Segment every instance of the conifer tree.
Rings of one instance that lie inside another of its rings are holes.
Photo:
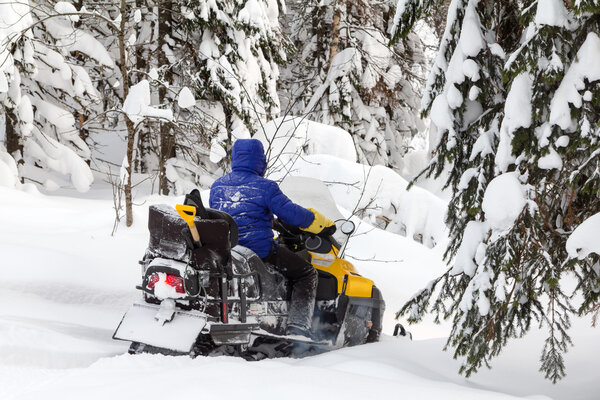
[[[389,30],[392,24],[395,6],[394,2],[343,1],[339,0],[325,1],[288,1],[290,11],[287,18],[288,34],[296,49],[282,75],[280,90],[286,112],[320,122],[342,127],[353,135],[360,162],[379,164],[399,168],[411,138],[424,127],[417,114],[420,82],[424,73],[425,58],[423,45],[417,34],[412,34],[389,48]]]
[[[453,326],[447,343],[464,362],[460,370],[468,375],[497,355],[511,338],[524,336],[534,324],[545,328],[549,334],[542,351],[541,370],[553,383],[565,375],[564,354],[571,342],[568,332],[571,317],[576,313],[584,313],[597,303],[600,286],[596,254],[580,260],[567,252],[566,243],[570,234],[581,222],[600,211],[598,199],[598,118],[593,109],[599,103],[600,68],[595,60],[600,56],[600,42],[598,38],[598,7],[595,1],[579,1],[568,7],[560,0],[485,2],[474,0],[454,0],[450,6],[447,26],[423,102],[425,112],[430,115],[437,134],[435,155],[425,174],[439,176],[444,168],[450,172],[447,184],[453,190],[447,220],[452,240],[445,255],[451,267],[404,305],[398,314],[408,314],[411,322],[419,321],[425,312],[432,311],[438,318],[452,318]],[[583,301],[577,309],[571,303],[571,293],[565,292],[564,281],[568,273],[575,273],[579,280],[575,293],[582,295]],[[419,15],[398,18],[397,33],[402,34]],[[409,8],[409,12],[427,12],[427,8]]]
[[[90,149],[81,136],[80,125],[75,116],[89,113],[88,109],[98,102],[100,97],[87,72],[81,65],[82,61],[89,60],[111,67],[112,61],[106,52],[93,37],[74,26],[78,18],[68,15],[72,10],[69,3],[45,3],[32,5],[25,1],[14,1],[2,5],[3,25],[0,30],[0,51],[2,55],[2,77],[6,85],[0,89],[5,115],[7,151],[17,161],[20,180],[38,183],[51,190],[63,186],[72,186],[81,191],[86,191],[94,179],[85,160],[89,162],[91,155]],[[60,13],[67,14],[63,17],[47,18],[49,14]]]
[[[162,59],[157,65],[159,86],[171,88],[191,88],[195,106],[181,107],[177,97],[180,90],[166,92],[164,97],[172,103],[180,120],[177,126],[172,126],[170,159],[164,159],[163,173],[177,193],[188,190],[195,186],[207,186],[227,167],[226,150],[232,145],[232,132],[239,136],[252,135],[267,120],[279,115],[279,101],[276,89],[276,82],[279,76],[279,65],[284,62],[286,55],[286,43],[280,31],[278,17],[280,11],[284,9],[284,3],[256,0],[235,2],[221,1],[210,3],[194,0],[188,0],[180,3],[172,2],[170,37],[160,49],[169,48],[170,57]]]

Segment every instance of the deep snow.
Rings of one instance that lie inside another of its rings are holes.
[[[134,227],[120,227],[115,237],[110,236],[113,215],[112,200],[106,187],[97,186],[85,198],[50,196],[0,188],[0,340],[0,399],[116,399],[133,397],[159,399],[193,396],[229,398],[294,399],[343,397],[350,398],[429,398],[494,399],[538,395],[567,399],[594,398],[600,387],[596,377],[600,363],[594,355],[600,351],[600,330],[589,328],[589,319],[576,320],[573,332],[575,347],[566,355],[568,377],[557,385],[545,381],[537,371],[542,336],[534,332],[526,338],[512,343],[493,365],[492,371],[485,370],[468,380],[457,374],[460,363],[441,350],[448,327],[427,322],[410,328],[416,340],[385,336],[383,342],[351,348],[300,360],[271,360],[252,363],[227,357],[189,359],[185,357],[131,356],[126,354],[127,343],[112,341],[111,336],[122,315],[140,294],[134,289],[139,277],[138,261],[146,245],[146,215],[148,205],[156,203],[174,204],[182,198],[154,196],[136,199]],[[373,279],[382,290],[387,303],[384,330],[389,334],[393,328],[393,314],[410,295],[443,269],[438,248],[429,249],[409,239],[370,227],[363,223],[349,244],[348,255],[360,260],[374,258],[378,261],[354,261],[363,274]]]

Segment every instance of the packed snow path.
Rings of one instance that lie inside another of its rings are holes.
[[[205,358],[169,357],[149,355],[131,356],[126,354],[128,344],[111,340],[111,336],[122,315],[140,294],[133,288],[139,281],[139,260],[147,243],[146,216],[148,204],[175,203],[181,198],[149,197],[136,210],[136,223],[131,229],[121,227],[115,237],[111,237],[113,213],[109,192],[96,189],[86,195],[86,199],[40,195],[0,188],[0,381],[0,399],[116,399],[142,396],[148,399],[162,399],[197,394],[209,398],[288,399],[329,398],[333,395],[349,398],[384,398],[391,397],[430,399],[497,399],[534,395],[538,398],[592,399],[600,390],[596,377],[600,362],[594,355],[600,352],[600,330],[590,328],[588,319],[576,320],[572,334],[576,345],[567,355],[568,377],[557,386],[545,381],[537,371],[541,337],[535,333],[510,345],[489,371],[485,370],[468,380],[457,374],[460,363],[441,350],[448,327],[427,322],[411,328],[416,340],[385,336],[381,343],[350,348],[300,360],[285,359],[251,362],[225,357]],[[360,260],[376,257],[377,261],[354,261],[363,274],[373,279],[382,290],[387,303],[384,327],[389,335],[394,323],[393,314],[410,295],[444,268],[438,249],[431,250],[408,239],[362,225],[348,247],[348,255]]]

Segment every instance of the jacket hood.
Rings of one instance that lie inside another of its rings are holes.
[[[260,176],[264,176],[267,164],[263,146],[259,140],[255,139],[239,139],[233,144],[232,155],[232,171],[245,171],[254,173]]]

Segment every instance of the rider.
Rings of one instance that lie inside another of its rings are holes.
[[[273,213],[285,223],[296,226],[303,230],[313,233],[319,233],[324,229],[331,226],[335,223],[313,209],[306,209],[294,203],[284,195],[275,182],[263,177],[266,169],[266,159],[262,143],[255,139],[239,139],[234,144],[232,152],[232,172],[216,180],[211,187],[210,196],[210,207],[227,212],[233,217],[239,227],[239,244],[251,249],[263,260],[277,267],[293,284],[291,302],[286,333],[290,335],[310,336],[310,329],[314,307],[317,283],[317,272],[310,263],[273,239]]]

